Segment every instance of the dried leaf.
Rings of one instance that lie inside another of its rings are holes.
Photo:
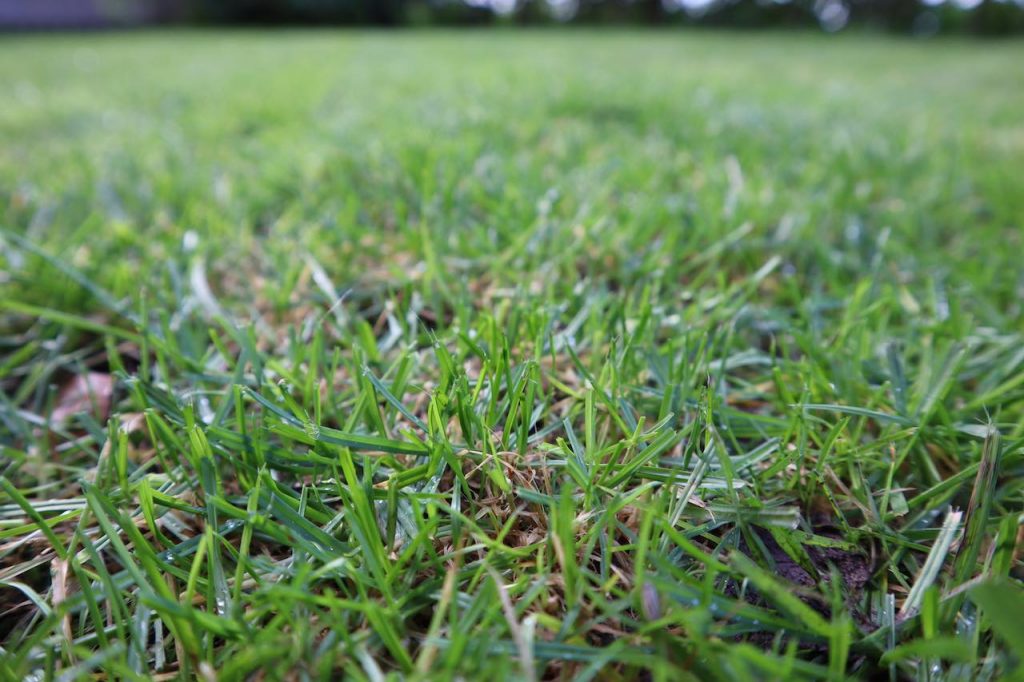
[[[58,397],[56,405],[51,415],[51,424],[62,424],[68,421],[73,415],[84,412],[92,415],[101,421],[109,415],[114,385],[113,377],[109,374],[96,372],[90,372],[83,375],[76,375],[62,389]]]

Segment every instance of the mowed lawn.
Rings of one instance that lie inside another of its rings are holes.
[[[211,32],[3,37],[0,55],[0,679],[654,679],[994,679],[1019,673],[1024,640],[1020,526],[1024,509],[1024,44],[843,35],[545,30],[533,32]]]

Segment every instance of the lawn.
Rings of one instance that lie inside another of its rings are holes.
[[[653,679],[995,679],[1022,673],[1024,470],[1024,42],[915,41],[851,35],[543,30],[535,32],[213,32],[5,37],[0,49],[0,679]]]

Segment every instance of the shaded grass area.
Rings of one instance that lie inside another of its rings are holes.
[[[1020,545],[1024,370],[1021,249],[1024,49],[1017,43],[897,42],[856,36],[547,32],[529,33],[214,33],[24,38],[0,44],[0,330],[0,672],[6,677],[297,678],[778,679],[991,679],[1020,672]]]

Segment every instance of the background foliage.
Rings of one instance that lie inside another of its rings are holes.
[[[86,2],[75,0],[40,0],[30,3],[17,0],[0,0],[0,27],[35,27],[129,25],[160,23],[207,25],[307,25],[311,24],[397,26],[462,25],[542,25],[546,24],[692,26],[696,25],[743,28],[778,27],[820,27],[827,31],[855,28],[912,34],[961,33],[993,36],[1014,34],[1024,30],[1024,2],[1020,0],[153,0]]]

